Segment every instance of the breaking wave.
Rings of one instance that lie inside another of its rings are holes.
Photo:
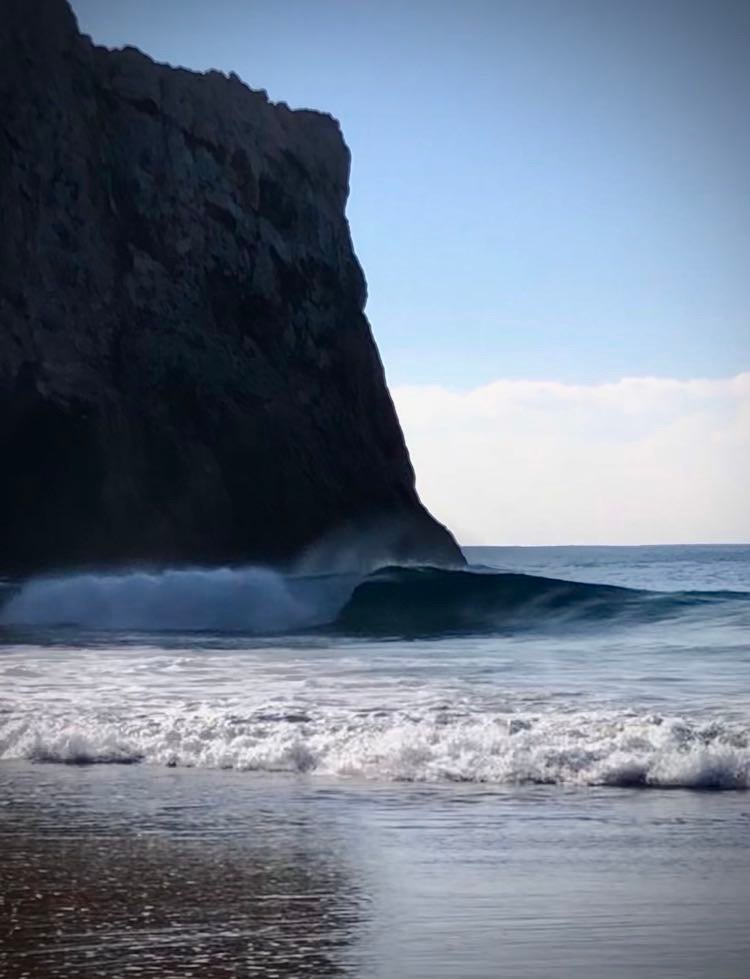
[[[392,781],[584,785],[742,789],[750,788],[750,729],[738,723],[626,711],[583,711],[515,712],[508,714],[465,714],[445,708],[423,712],[357,711],[335,713],[275,705],[244,714],[222,709],[176,710],[150,719],[128,716],[24,717],[0,726],[0,757],[63,763],[147,763],[171,766],[196,766],[266,772],[286,772]]]
[[[274,633],[297,630],[330,621],[353,586],[347,575],[292,578],[266,568],[218,568],[206,569],[167,570],[158,572],[90,573],[31,579],[13,590],[0,610],[0,624],[8,626],[68,626],[100,630],[245,632],[251,634]]]
[[[750,595],[740,592],[653,592],[482,569],[450,570],[425,567],[387,567],[370,574],[286,575],[261,567],[70,575],[32,579],[8,588],[0,602],[0,624],[7,630],[50,627],[55,640],[51,648],[43,637],[7,647],[0,688],[0,758],[63,763],[127,763],[282,772],[391,781],[683,787],[750,789],[750,738],[745,699],[724,701],[709,689],[706,699],[671,700],[664,686],[676,672],[690,674],[693,655],[715,657],[710,668],[723,684],[732,682],[725,657],[744,648]],[[167,630],[285,636],[284,641],[176,639],[105,639],[106,656],[98,643],[74,637],[67,653],[57,650],[61,623],[80,629],[155,632]],[[652,650],[648,643],[666,630],[647,631],[639,638],[610,637],[612,623],[635,624],[666,620],[669,641]],[[616,656],[591,686],[581,677],[614,651]],[[550,649],[559,662],[542,680],[557,676],[550,690],[540,688],[540,669],[549,671]],[[675,620],[692,624],[691,614],[709,629],[673,631]],[[385,637],[428,638],[426,643],[379,643]],[[614,681],[620,700],[598,695]],[[435,643],[431,639],[464,635],[467,639]],[[644,670],[646,687],[632,678]]]
[[[239,632],[254,634],[291,632],[324,627],[343,634],[411,636],[548,628],[575,623],[593,625],[618,619],[631,622],[651,621],[726,603],[740,603],[746,610],[750,595],[742,592],[653,592],[482,569],[449,570],[431,567],[386,567],[366,576],[347,574],[293,576],[262,568],[221,568],[109,574],[88,573],[32,579],[16,587],[5,587],[5,602],[0,595],[0,626],[65,626],[106,630]]]

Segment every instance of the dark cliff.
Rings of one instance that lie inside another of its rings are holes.
[[[219,73],[197,74],[156,64],[137,50],[105,51],[81,36],[65,0],[5,0],[0,25],[0,500],[0,570],[17,571],[85,564],[148,562],[289,561],[322,536],[362,531],[382,557],[461,562],[454,540],[423,508],[415,492],[413,473],[363,307],[367,290],[344,217],[350,158],[335,119],[312,111],[293,111]]]

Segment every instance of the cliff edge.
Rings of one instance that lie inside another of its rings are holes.
[[[345,212],[350,158],[336,120],[315,111],[293,111],[217,71],[202,75],[157,64],[135,49],[105,51],[80,34],[66,0],[6,0],[0,20],[0,405],[0,570],[11,573],[84,564],[291,561],[318,540],[362,536],[375,557],[462,564],[454,539],[424,509],[365,314],[366,284],[352,248]]]

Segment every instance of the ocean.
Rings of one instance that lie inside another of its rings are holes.
[[[0,831],[1,835],[0,976],[340,976],[379,979],[606,976],[748,979],[750,961],[750,546],[465,548],[469,569],[387,568],[371,573],[281,574],[258,568],[72,575],[4,584],[0,604]]]

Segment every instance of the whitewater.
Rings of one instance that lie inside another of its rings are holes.
[[[371,573],[286,575],[261,567],[75,574],[4,583],[0,600],[0,761],[76,764],[100,763],[214,769],[390,783],[594,786],[744,790],[750,787],[750,548],[467,548],[468,569],[384,568]]]

